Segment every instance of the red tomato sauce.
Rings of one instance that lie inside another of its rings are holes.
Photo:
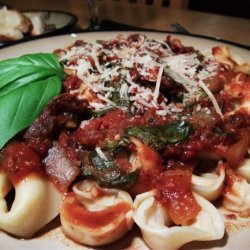
[[[200,211],[200,206],[196,201],[191,191],[191,181],[192,173],[187,170],[169,170],[160,174],[156,181],[156,198],[164,207],[173,221],[177,225],[183,225],[187,224],[195,218]]]
[[[232,186],[233,188],[234,183],[242,181],[242,177],[233,170],[229,168],[227,168],[226,171],[225,182],[225,186],[223,192],[226,193],[231,192]]]
[[[127,125],[127,122],[128,118],[126,113],[120,110],[116,110],[118,111],[111,112],[106,115],[106,116],[99,118],[94,119],[90,121],[82,128],[78,129],[74,135],[74,140],[80,142],[80,143],[89,147],[94,147],[99,144],[99,143],[104,141],[105,138],[114,138],[114,136],[123,132]]]
[[[0,167],[4,169],[7,173],[9,178],[13,185],[15,185],[19,182],[23,180],[26,176],[32,173],[36,174],[41,175],[42,173],[40,158],[35,151],[28,147],[26,144],[18,142],[14,142],[7,145],[4,150],[2,159],[0,163]]]
[[[129,161],[128,155],[125,153],[122,152],[118,154],[114,160],[114,161],[118,167],[122,169],[126,172],[130,172],[130,171],[132,167],[131,163]]]
[[[63,203],[61,210],[65,217],[70,221],[75,224],[84,226],[90,229],[97,230],[111,223],[115,224],[120,222],[120,218],[123,217],[125,218],[125,214],[130,210],[131,210],[131,206],[127,203],[123,202],[116,205],[112,207],[99,211],[88,211],[77,199],[74,193],[68,193]]]
[[[66,91],[66,92],[70,92],[72,90],[78,89],[80,87],[81,81],[76,75],[72,75],[68,76],[63,82],[63,85]]]
[[[73,137],[74,141],[78,142],[87,147],[92,148],[96,146],[100,146],[104,143],[105,139],[114,139],[118,135],[122,136],[128,127],[134,125],[162,125],[166,124],[170,122],[170,118],[168,119],[158,116],[155,109],[151,109],[142,116],[134,116],[132,117],[127,113],[119,109],[111,112],[102,117],[93,119],[88,122],[83,128],[79,128],[74,134]]]

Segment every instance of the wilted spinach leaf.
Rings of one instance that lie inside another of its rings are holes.
[[[104,159],[99,156],[96,152],[91,152],[89,156],[90,164],[91,165],[83,166],[82,169],[82,174],[85,176],[91,177],[95,180],[99,182],[99,184],[103,186],[110,187],[126,189],[133,185],[139,175],[139,171],[137,170],[130,173],[127,173],[117,166],[113,160],[109,159]]]
[[[143,142],[157,150],[162,150],[168,144],[172,144],[177,143],[186,139],[187,139],[192,130],[192,129],[191,125],[187,122],[183,121],[175,121],[165,125],[151,126],[132,126],[126,129],[125,134],[124,136],[127,137],[132,136],[141,139]]]

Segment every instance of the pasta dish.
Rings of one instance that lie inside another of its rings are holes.
[[[210,241],[222,239],[227,229],[226,220],[238,220],[249,221],[250,211],[250,102],[250,66],[233,58],[229,48],[225,46],[214,47],[210,54],[205,55],[192,46],[183,45],[179,39],[169,36],[163,41],[148,38],[141,34],[132,34],[127,36],[121,35],[109,40],[99,40],[94,43],[78,40],[67,47],[58,49],[51,54],[22,57],[23,73],[18,69],[14,74],[22,74],[18,79],[10,76],[11,80],[4,86],[0,85],[0,106],[4,96],[23,91],[19,98],[18,110],[22,109],[22,98],[27,98],[22,115],[34,105],[28,103],[37,93],[36,84],[24,86],[25,81],[37,81],[44,89],[35,105],[45,104],[40,113],[36,107],[28,117],[33,117],[30,123],[19,127],[12,133],[13,128],[18,124],[17,111],[13,111],[15,119],[2,134],[0,162],[0,229],[12,235],[22,238],[29,238],[59,215],[64,234],[76,243],[96,247],[112,243],[120,239],[135,226],[139,228],[145,243],[152,249],[177,249],[190,241]],[[45,64],[52,68],[39,71],[27,66],[32,60],[32,65]],[[18,63],[14,60],[2,63],[14,76],[13,70]],[[45,101],[49,88],[54,91]],[[13,87],[14,81],[20,88]],[[40,77],[46,74],[46,81]]]

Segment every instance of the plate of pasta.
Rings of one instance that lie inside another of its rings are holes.
[[[242,48],[215,41],[183,35],[154,32],[97,32],[57,36],[19,44],[1,50],[0,59],[0,231],[1,249],[150,249],[154,250],[177,249],[232,249],[249,247],[248,235],[250,227],[250,52]]]

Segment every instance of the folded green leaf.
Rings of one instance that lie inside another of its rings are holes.
[[[55,54],[44,53],[25,55],[18,58],[10,59],[0,62],[0,150],[5,144],[9,140],[19,132],[29,126],[39,115],[47,104],[52,98],[60,93],[61,89],[61,81],[65,76],[63,69],[60,65]]]
[[[54,96],[60,92],[61,86],[61,82],[57,75],[48,79],[29,84],[16,89],[11,92],[7,95],[2,96],[0,99],[0,129],[1,133],[0,138],[0,149],[4,146],[6,142],[19,132],[30,125],[35,119],[42,111],[44,107]]]
[[[10,59],[0,62],[0,97],[6,94],[15,89],[25,85],[29,83],[46,79],[52,76],[57,76],[61,79],[65,77],[65,73],[59,63],[55,54],[45,53],[35,54],[25,55],[18,58]]]

